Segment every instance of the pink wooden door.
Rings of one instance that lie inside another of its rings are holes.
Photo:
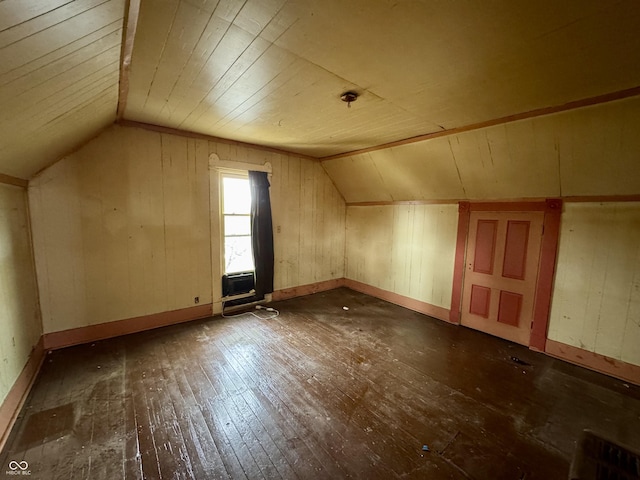
[[[544,212],[479,212],[471,212],[466,255],[466,267],[463,288],[461,323],[466,326],[525,345],[529,345],[539,261]]]

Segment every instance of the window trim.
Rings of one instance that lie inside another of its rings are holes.
[[[271,162],[257,163],[239,162],[227,160],[221,160],[217,153],[210,153],[209,158],[209,212],[210,242],[211,250],[210,263],[212,278],[211,287],[212,311],[214,315],[222,312],[222,280],[224,261],[224,249],[222,236],[223,226],[221,199],[221,173],[234,173],[247,174],[250,170],[267,172],[271,181],[272,167]]]

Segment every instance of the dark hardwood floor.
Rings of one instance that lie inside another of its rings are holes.
[[[212,318],[50,353],[1,455],[1,474],[9,478],[8,462],[28,462],[31,479],[269,479],[414,478],[437,479],[566,479],[576,440],[586,427],[636,446],[640,444],[640,388],[550,358],[502,340],[432,319],[345,288],[273,304],[282,313],[275,319],[270,312],[258,311],[233,318]]]

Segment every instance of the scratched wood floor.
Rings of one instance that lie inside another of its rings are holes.
[[[2,453],[0,475],[8,475],[8,462],[28,462],[31,479],[266,479],[417,478],[440,479],[566,479],[575,441],[583,428],[591,428],[632,444],[640,444],[640,388],[557,361],[502,340],[441,322],[347,289],[340,289],[274,304],[282,311],[277,319],[262,311],[233,318],[214,318],[49,353],[35,385]]]

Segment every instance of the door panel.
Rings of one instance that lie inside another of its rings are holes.
[[[461,323],[466,326],[525,345],[529,344],[534,302],[544,215],[544,212],[471,212],[470,225],[466,256],[466,268],[463,286],[462,312]]]
[[[477,225],[477,234],[475,243],[474,272],[483,273],[491,275],[493,272],[493,266],[494,262],[496,237],[498,222],[493,220],[478,220]]]
[[[501,323],[511,325],[515,327],[519,326],[522,301],[523,295],[505,291],[500,291],[500,301],[498,311],[497,321]]]
[[[504,262],[502,271],[504,277],[524,280],[525,278],[527,251],[530,221],[521,221],[507,220],[507,230],[505,244]]]
[[[489,316],[491,293],[491,289],[489,288],[473,284],[471,287],[471,296],[469,309],[471,313],[480,316],[487,319]]]

